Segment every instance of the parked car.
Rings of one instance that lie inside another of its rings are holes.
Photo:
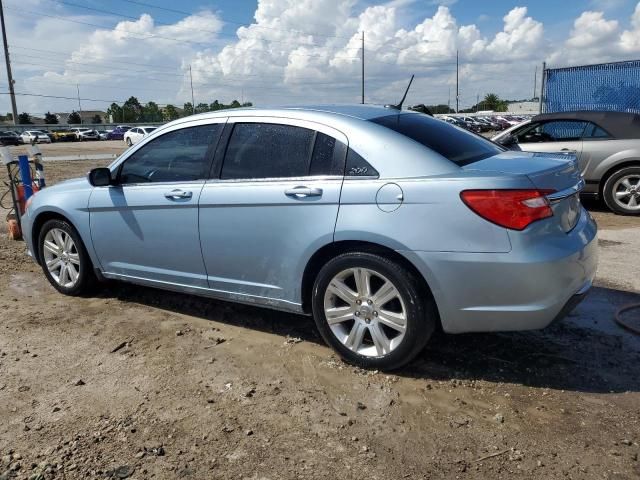
[[[63,294],[77,295],[86,290],[97,276],[314,316],[322,338],[346,360],[368,368],[392,369],[407,363],[421,351],[438,326],[448,333],[537,329],[566,314],[590,289],[597,263],[597,226],[576,198],[583,185],[575,158],[512,151],[424,114],[382,107],[360,105],[303,108],[245,109],[207,113],[166,124],[127,150],[107,168],[93,169],[87,177],[56,184],[36,194],[21,221],[27,248],[51,284]]]
[[[78,141],[99,140],[100,136],[96,130],[87,128],[75,128],[71,130],[73,130],[76,140]]]
[[[19,138],[14,132],[6,131],[0,131],[0,145],[5,146],[17,146],[22,143]]]
[[[107,134],[107,140],[123,140],[124,138],[124,134],[132,127],[126,126],[118,126],[115,128]]]
[[[29,130],[23,132],[20,136],[25,144],[36,142],[37,143],[51,143],[51,139],[46,132],[39,130]]]
[[[76,135],[74,131],[70,129],[66,128],[57,129],[53,130],[48,134],[53,142],[76,141]]]
[[[570,154],[578,159],[581,172],[585,179],[586,186],[581,195],[602,199],[614,213],[629,215],[640,215],[640,115],[620,112],[576,112],[554,113],[538,115],[520,125],[513,127],[494,137],[493,140],[507,146],[517,145],[520,150],[528,151],[562,153]]]
[[[100,141],[101,140],[107,140],[108,138],[108,134],[114,129],[108,129],[106,130],[99,130],[98,132]]]
[[[134,127],[125,132],[124,137],[124,141],[130,146],[138,142],[155,130],[158,127],[146,126],[139,127]]]

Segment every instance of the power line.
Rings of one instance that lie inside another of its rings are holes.
[[[65,17],[38,12],[9,7],[5,7],[8,10],[19,12],[22,14],[26,13],[38,16],[53,18],[63,21],[78,24],[90,26],[106,30],[113,30],[113,27],[108,27],[88,22],[70,19]],[[210,46],[210,43],[185,40],[154,34],[147,34],[145,37],[140,34],[126,30],[115,30],[115,31],[126,34],[131,38],[142,40],[148,40],[153,38],[172,41],[180,43]],[[324,55],[316,54],[307,54],[300,52],[289,52],[287,55],[303,56],[308,57],[324,57]],[[357,59],[360,57],[334,57],[331,59]],[[238,49],[241,51],[248,51],[251,49]]]
[[[64,0],[48,0],[57,3],[75,7],[106,14],[137,21],[141,18],[129,15],[121,13],[87,6],[78,4]],[[192,31],[208,33],[224,37],[237,39],[237,36],[232,34],[226,34],[218,31],[203,29],[190,28],[189,30]],[[252,39],[259,40],[271,43],[276,43],[290,45],[290,42],[269,39],[261,37],[244,37],[241,39]],[[154,19],[154,23],[165,26],[176,26],[174,24],[163,22]],[[324,46],[326,45],[311,42],[302,44],[305,46]],[[347,49],[354,49],[358,50],[361,47],[344,47]],[[190,16],[195,15],[192,13],[184,13]]]

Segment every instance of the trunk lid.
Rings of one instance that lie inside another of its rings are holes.
[[[581,208],[579,193],[584,185],[576,156],[568,154],[540,153],[530,152],[508,151],[500,154],[465,166],[463,170],[474,171],[493,172],[511,175],[526,175],[535,187],[541,190],[553,190],[547,196],[555,217],[560,223],[564,231],[568,232],[574,228],[580,216]]]

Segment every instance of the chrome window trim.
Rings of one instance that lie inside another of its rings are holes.
[[[214,124],[226,124],[228,117],[214,117],[216,118],[199,119],[195,119],[164,127],[159,127],[150,134],[124,151],[115,161],[108,166],[112,173],[116,172],[119,167],[123,163],[132,155],[141,148],[158,137],[170,132],[192,127]]]
[[[232,179],[209,179],[205,182],[208,184],[224,184],[229,183],[233,184],[238,183],[275,183],[292,182],[325,181],[341,180],[346,177],[338,175],[329,176],[325,175],[321,175],[317,176],[307,176],[285,177],[254,178]]]

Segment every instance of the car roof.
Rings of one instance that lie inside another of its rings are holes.
[[[388,115],[396,115],[401,112],[395,109],[378,105],[362,104],[354,104],[334,105],[329,104],[325,105],[308,105],[286,106],[264,107],[258,108],[254,107],[226,109],[194,115],[190,117],[184,117],[193,119],[200,118],[212,118],[222,116],[226,117],[231,116],[250,116],[254,115],[281,116],[290,117],[298,113],[306,117],[313,113],[346,116],[362,120],[368,120]],[[412,113],[409,111],[402,111],[404,113]]]
[[[531,121],[568,120],[589,121],[604,129],[615,138],[624,139],[633,139],[640,138],[640,115],[635,113],[606,111],[573,111],[571,112],[562,112],[541,114],[533,117]]]

